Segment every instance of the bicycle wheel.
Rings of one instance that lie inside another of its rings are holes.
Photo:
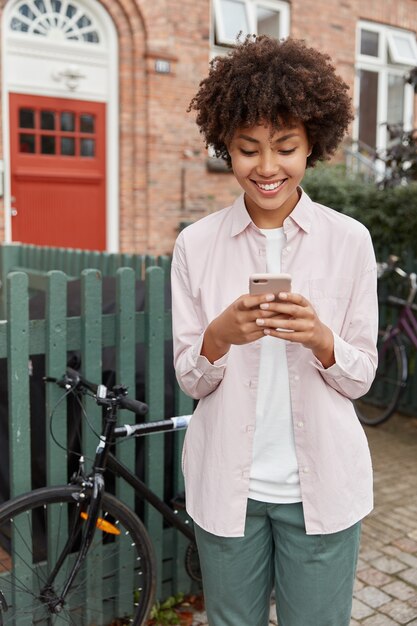
[[[407,379],[407,360],[404,346],[397,337],[386,337],[386,333],[380,330],[378,336],[378,365],[375,379],[368,393],[354,402],[355,409],[359,419],[364,425],[377,425],[387,420],[393,413],[398,405],[399,399]]]
[[[75,524],[83,526],[90,495],[80,499],[81,489],[76,486],[65,486],[39,489],[4,504],[0,509],[0,624],[14,626],[46,626],[70,624],[76,626],[122,626],[126,624],[143,625],[151,607],[155,585],[155,569],[153,551],[146,529],[134,513],[115,497],[105,494],[102,499],[100,515],[92,544],[59,613],[54,613],[53,603],[59,596],[81,543],[78,536],[64,560],[50,588],[45,585]]]

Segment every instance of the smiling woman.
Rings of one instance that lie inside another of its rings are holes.
[[[212,214],[183,230],[175,243],[172,265],[174,364],[181,389],[199,401],[186,435],[183,458],[187,509],[193,519],[200,557],[206,606],[211,626],[267,626],[270,589],[275,586],[278,622],[290,626],[349,626],[361,520],[372,509],[372,473],[367,440],[350,401],[368,391],[375,372],[377,321],[376,264],[369,232],[358,222],[312,201],[300,187],[306,168],[334,153],[352,118],[346,84],[336,75],[328,57],[296,40],[278,41],[264,36],[244,39],[227,57],[216,58],[189,107],[197,111],[197,123],[206,140],[230,166],[243,192],[233,205]],[[249,277],[255,273],[290,274],[292,290],[278,293],[247,294]]]

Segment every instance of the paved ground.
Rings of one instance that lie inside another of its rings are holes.
[[[378,427],[367,429],[374,464],[375,482],[375,509],[363,523],[361,551],[354,596],[351,626],[391,626],[398,625],[417,626],[417,418],[396,415],[386,423]],[[193,626],[208,626],[205,613],[195,613]],[[273,604],[271,605],[271,625],[277,625]]]

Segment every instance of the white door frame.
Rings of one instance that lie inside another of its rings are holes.
[[[104,44],[84,43],[69,41],[59,37],[51,38],[12,31],[8,26],[17,5],[21,4],[23,0],[9,0],[5,6],[2,19],[2,44],[3,74],[2,105],[3,127],[4,191],[5,242],[9,244],[12,240],[10,149],[9,122],[9,92],[82,100],[106,102],[106,246],[108,252],[119,252],[119,145],[118,42],[116,28],[110,16],[97,0],[69,0],[69,3],[86,10],[94,23]],[[71,73],[76,76],[71,80]]]

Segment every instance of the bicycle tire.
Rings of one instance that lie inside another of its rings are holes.
[[[152,604],[155,588],[155,562],[152,545],[147,532],[139,518],[125,505],[110,494],[103,494],[99,517],[111,525],[97,525],[92,544],[59,613],[54,614],[47,605],[48,597],[45,591],[45,582],[65,543],[74,517],[86,510],[90,496],[83,497],[81,488],[76,486],[63,486],[39,489],[11,500],[0,507],[0,587],[2,594],[0,601],[0,611],[4,626],[32,624],[38,626],[57,626],[71,624],[75,626],[122,626],[126,624],[141,626],[145,623]],[[54,592],[58,594],[79,547],[79,540],[67,556],[54,584]],[[121,534],[110,534],[109,530],[117,532]]]
[[[408,374],[406,353],[405,348],[398,337],[386,335],[385,331],[380,330],[378,334],[378,365],[374,381],[368,393],[359,399],[354,401],[354,406],[358,417],[362,424],[374,426],[387,421],[395,411],[398,405],[401,394],[406,384]]]

